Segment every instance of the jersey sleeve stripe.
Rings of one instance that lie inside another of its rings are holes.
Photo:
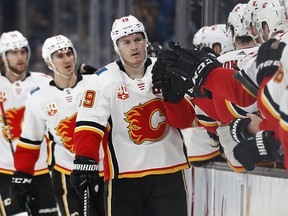
[[[41,145],[42,141],[34,141],[21,137],[20,138],[17,144],[17,145],[22,147],[22,148],[34,150],[40,150]]]
[[[36,150],[40,150],[40,145],[33,145],[21,142],[20,140],[17,145],[23,148],[27,149]]]
[[[261,102],[263,105],[269,112],[274,118],[279,119],[280,117],[278,112],[276,111],[279,110],[279,105],[278,105],[273,101],[271,96],[267,89],[268,88],[264,88],[262,92],[259,94],[261,94],[260,97]]]

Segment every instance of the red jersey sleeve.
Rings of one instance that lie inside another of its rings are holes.
[[[203,87],[210,91],[214,94],[216,94],[225,99],[240,106],[246,107],[252,105],[255,101],[256,103],[256,98],[233,77],[235,70],[231,69],[222,68],[218,67],[219,68],[214,68],[208,75],[205,80]]]
[[[21,146],[17,145],[16,150],[14,156],[14,165],[16,170],[19,171],[31,174],[32,175],[34,175],[34,168],[37,160],[38,160],[40,152],[40,150],[39,148],[35,149],[31,148],[32,149],[25,148]]]
[[[86,129],[81,130],[77,130],[77,127],[74,134],[74,143],[76,151],[76,156],[80,155],[83,156],[94,159],[98,164],[100,160],[99,157],[99,152],[100,144],[102,139],[102,135],[101,134],[96,132],[97,131],[84,130]]]
[[[182,129],[186,128],[191,127],[196,115],[195,112],[194,108],[192,104],[188,99],[184,98],[180,101],[181,102],[175,103],[165,102],[166,111],[167,121],[170,126],[177,128]]]

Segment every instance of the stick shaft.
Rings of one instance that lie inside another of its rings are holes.
[[[234,78],[239,82],[252,93],[254,97],[257,97],[258,91],[258,89],[254,86],[247,80],[241,75],[239,71],[236,71],[233,75]]]
[[[14,149],[11,135],[9,126],[7,121],[7,117],[4,109],[3,101],[1,99],[0,102],[0,106],[2,117],[6,131],[7,136],[10,146],[11,151],[14,157]]]

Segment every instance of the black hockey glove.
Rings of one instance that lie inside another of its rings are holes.
[[[257,74],[256,79],[257,77],[257,82],[259,86],[265,77],[272,75],[276,73],[280,65],[280,60],[282,55],[283,49],[284,49],[286,45],[284,42],[280,42],[274,38],[272,38],[262,44],[258,51],[258,54],[256,60]]]
[[[187,79],[192,79],[194,85],[199,86],[203,84],[204,80],[208,74],[212,69],[216,67],[220,67],[222,65],[214,58],[212,58],[203,51],[194,46],[189,49],[186,49],[175,43],[171,41],[168,42],[169,50],[164,50],[163,55],[167,64],[166,68],[173,74],[183,77]]]
[[[274,161],[276,156],[275,153],[275,146],[274,142],[272,138],[274,133],[270,131],[258,131],[255,137],[251,137],[245,140],[243,140],[238,144],[234,147],[233,151],[235,159],[237,159],[237,161],[243,165],[246,170],[253,170],[258,162],[267,161]]]
[[[152,72],[152,85],[153,89],[162,89],[162,92],[164,100],[169,102],[176,103],[178,102],[184,97],[185,93],[191,94],[190,93],[193,85],[191,79],[185,79],[184,77],[178,76],[169,72],[166,68],[166,64],[163,59],[161,53],[163,52],[161,52],[156,62],[153,67]]]
[[[92,74],[96,72],[97,70],[97,68],[92,67],[94,66],[86,65],[85,63],[81,63],[83,64],[80,64],[78,70],[77,69],[78,74]]]
[[[253,135],[248,134],[247,127],[251,121],[251,119],[249,118],[236,118],[232,120],[229,125],[230,129],[230,131],[231,135],[235,142],[239,143],[244,140],[245,140]]]
[[[151,72],[152,74],[152,88],[156,89],[160,89],[163,88],[164,84],[164,79],[166,75],[166,65],[162,58],[161,57],[161,53],[160,53],[158,58],[153,67]]]
[[[185,92],[181,91],[177,91],[176,88],[178,88],[177,85],[182,82],[181,81],[179,82],[178,83],[176,79],[170,79],[166,78],[164,81],[164,84],[162,89],[162,93],[164,100],[164,101],[168,101],[172,103],[176,103],[180,101],[184,98]],[[179,79],[183,79],[180,77],[176,78]]]
[[[31,203],[32,199],[30,192],[30,188],[32,181],[33,176],[27,173],[22,172],[18,171],[15,171],[12,177],[12,185],[10,189],[10,195],[13,203],[15,200],[23,210],[26,210],[26,205]]]
[[[99,165],[92,159],[85,157],[81,156],[77,156],[75,160],[74,161],[74,167],[72,172],[70,176],[70,181],[71,185],[75,188],[77,192],[79,197],[83,196],[84,192],[89,187],[89,191],[92,195],[96,195],[99,189]]]
[[[211,60],[212,60],[216,63],[220,65],[222,64],[219,62],[218,63],[217,57],[221,56],[214,51],[214,50],[209,47],[205,46],[206,47],[202,47],[201,50],[207,54],[207,56],[211,58]]]

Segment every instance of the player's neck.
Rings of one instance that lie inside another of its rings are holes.
[[[27,74],[26,72],[18,73],[13,72],[10,70],[6,72],[5,75],[9,81],[13,83],[17,81],[21,81],[24,80]]]
[[[55,75],[54,77],[54,81],[57,87],[61,89],[70,88],[74,86],[75,86],[75,85],[77,81],[77,77],[74,73],[71,77],[67,78],[66,78],[59,76]]]
[[[144,66],[141,67],[136,69],[131,68],[126,65],[124,65],[125,70],[129,77],[133,79],[139,79],[143,77],[144,73]]]

